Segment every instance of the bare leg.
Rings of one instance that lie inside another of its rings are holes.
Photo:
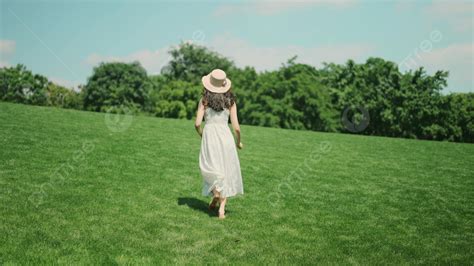
[[[224,219],[225,217],[225,207],[227,200],[227,198],[220,198],[219,215],[219,219]]]
[[[215,189],[211,192],[213,192],[213,198],[210,204],[209,205],[209,209],[210,211],[215,209],[216,207],[217,202],[219,201],[220,193]]]
[[[215,187],[213,190],[213,194],[214,198],[219,198],[220,196],[220,191],[219,193]]]

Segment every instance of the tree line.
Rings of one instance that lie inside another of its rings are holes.
[[[188,43],[183,43],[170,50],[171,60],[158,75],[149,75],[139,63],[102,63],[95,67],[85,85],[80,85],[78,91],[55,84],[39,74],[34,74],[21,64],[0,69],[0,100],[26,104],[54,106],[100,112],[144,113],[158,117],[192,119],[195,114],[202,91],[201,78],[215,68],[223,69],[232,80],[233,91],[236,96],[240,119],[242,124],[303,130],[352,133],[369,135],[463,142],[474,143],[474,93],[451,93],[443,96],[442,91],[447,85],[448,72],[440,70],[430,76],[422,67],[402,73],[395,63],[379,58],[369,58],[363,64],[349,60],[344,64],[326,63],[319,69],[307,64],[297,63],[297,57],[291,58],[277,70],[258,72],[252,67],[238,68],[233,61],[205,47]]]

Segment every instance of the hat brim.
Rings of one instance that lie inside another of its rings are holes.
[[[210,74],[207,75],[202,77],[202,83],[205,88],[210,91],[216,93],[224,93],[228,91],[231,87],[231,80],[227,78],[226,79],[226,85],[221,87],[217,87],[212,85],[210,82]]]

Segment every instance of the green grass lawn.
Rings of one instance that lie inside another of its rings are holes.
[[[239,150],[245,195],[229,199],[226,219],[222,221],[206,210],[209,199],[201,196],[202,181],[198,165],[200,139],[194,130],[193,121],[166,119],[141,116],[133,117],[122,127],[113,127],[114,118],[104,114],[52,108],[0,103],[0,179],[1,183],[0,264],[73,264],[231,263],[286,264],[333,263],[356,264],[473,264],[474,257],[474,144],[465,144],[286,130],[246,126],[242,127],[244,150]]]

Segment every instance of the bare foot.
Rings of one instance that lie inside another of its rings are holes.
[[[210,204],[209,205],[209,211],[211,211],[215,209],[217,204],[219,200],[219,198],[217,197],[213,197],[213,198]]]
[[[217,218],[222,219],[220,220],[227,218],[225,216],[225,212],[220,210],[219,211],[219,217]]]

